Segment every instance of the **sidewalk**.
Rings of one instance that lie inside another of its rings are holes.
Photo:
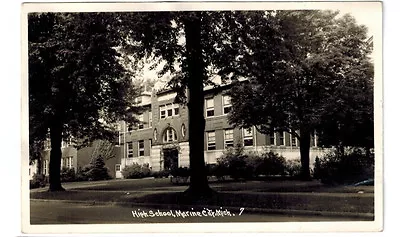
[[[52,193],[48,192],[46,188],[38,190],[32,190],[30,197],[32,201],[81,203],[87,205],[113,205],[130,207],[131,206],[143,206],[162,209],[216,208],[220,207],[234,209],[246,208],[246,211],[256,213],[267,213],[297,215],[338,216],[367,218],[371,219],[374,215],[374,198],[373,187],[323,187],[315,182],[302,183],[298,182],[273,182],[267,183],[263,182],[229,183],[216,183],[209,185],[218,192],[212,199],[200,201],[194,204],[183,199],[181,194],[188,186],[177,186],[171,185],[167,182],[158,180],[118,180],[114,181],[91,182],[66,184],[62,185],[69,191]],[[303,190],[316,190],[308,192]],[[363,190],[360,194],[358,190]]]

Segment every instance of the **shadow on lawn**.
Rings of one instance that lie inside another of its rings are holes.
[[[131,203],[154,204],[160,203],[173,205],[174,206],[210,206],[231,207],[263,208],[268,209],[285,209],[302,210],[319,211],[342,212],[369,213],[374,213],[374,201],[373,196],[351,195],[353,196],[330,196],[310,195],[284,195],[276,193],[245,193],[223,192],[217,192],[208,198],[197,199],[189,198],[181,192],[175,192],[173,193],[169,193],[149,194],[141,197],[127,198],[126,201]]]

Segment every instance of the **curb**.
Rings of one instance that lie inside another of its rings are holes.
[[[198,205],[184,205],[170,204],[148,203],[117,202],[113,201],[108,202],[100,201],[94,201],[72,200],[62,200],[40,199],[30,199],[30,201],[43,202],[68,203],[83,204],[93,206],[104,206],[109,205],[125,207],[138,207],[136,206],[164,209],[185,209],[189,210],[193,209],[202,210],[206,207]],[[320,211],[303,210],[287,209],[275,209],[257,208],[253,208],[245,207],[243,212],[252,213],[276,214],[287,215],[298,215],[313,216],[336,217],[342,217],[363,218],[374,219],[374,213],[362,213],[342,212]],[[237,212],[241,212],[241,207],[224,207],[223,210],[228,209],[226,210]],[[217,210],[223,208],[220,206],[213,206],[207,205],[206,208],[211,209]]]

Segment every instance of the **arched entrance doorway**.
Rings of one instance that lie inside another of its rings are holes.
[[[169,127],[164,130],[163,136],[163,141],[164,145],[162,146],[163,162],[163,169],[166,170],[173,170],[178,168],[179,166],[179,146],[177,143],[177,134],[175,130],[171,127]]]

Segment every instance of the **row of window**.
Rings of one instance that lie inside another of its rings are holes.
[[[287,146],[285,137],[285,133],[281,132],[277,132],[269,136],[270,144],[276,146],[280,145],[283,146]],[[243,133],[243,146],[254,146],[254,129],[252,128],[242,129]],[[233,138],[233,129],[224,129],[224,148],[234,147]],[[215,150],[216,146],[215,131],[208,131],[207,134],[207,150]],[[298,146],[298,141],[296,137],[289,133],[290,138],[290,142],[289,146]],[[316,136],[313,134],[311,137],[311,145],[315,147],[317,146]]]
[[[60,168],[62,169],[65,168],[71,169],[74,168],[73,160],[73,156],[70,156],[66,157],[62,157],[61,160]],[[49,167],[49,161],[47,160],[43,160],[42,167],[42,171],[44,175],[48,175]]]
[[[253,128],[246,128],[248,129],[243,129],[243,145],[246,146],[253,146],[254,144],[253,132]],[[226,148],[233,147],[234,145],[234,136],[233,129],[225,129],[224,132],[224,147]],[[215,131],[209,131],[211,132],[207,132],[207,150],[215,150],[216,146]]]
[[[61,148],[66,148],[72,145],[72,138],[70,138],[65,140],[63,139],[61,143]],[[50,150],[51,148],[51,141],[49,136],[44,142],[44,149],[46,150]]]
[[[168,104],[166,104],[159,107],[160,113],[160,119],[168,118],[169,117],[178,116],[179,114],[179,106],[178,104],[170,103]]]
[[[145,149],[144,140],[139,140],[138,143],[138,150],[137,148],[138,153],[137,156],[144,156],[145,152]],[[133,158],[134,156],[133,142],[127,142],[127,157],[129,158]],[[151,138],[150,140],[150,147],[151,145]]]
[[[248,128],[246,129],[242,129],[243,146],[254,146],[254,128]],[[277,132],[272,135],[272,133],[269,137],[271,145],[277,146],[279,145],[286,146],[285,132]],[[224,129],[224,148],[234,147],[234,134],[233,129]],[[177,141],[177,135],[175,130],[171,127],[166,129],[163,135],[163,142],[170,142]],[[206,133],[207,141],[207,150],[216,150],[216,142],[215,131],[210,131]],[[134,156],[133,142],[127,142],[127,158],[133,158]],[[138,140],[138,152],[137,156],[144,156],[144,140]],[[290,134],[290,146],[298,146],[298,141],[296,137]],[[316,136],[312,134],[311,139],[311,146],[317,146]],[[152,139],[149,139],[150,143],[150,148],[152,143]]]
[[[74,167],[73,164],[73,157],[71,156],[67,157],[62,157],[61,162],[61,168],[65,168],[72,169]]]
[[[215,115],[214,108],[214,98],[209,98],[205,100],[205,111],[206,117],[212,117]],[[230,96],[226,95],[222,96],[223,114],[228,114],[231,110],[232,106],[231,104],[231,100]]]
[[[170,103],[168,104],[159,106],[160,114],[160,119],[177,116],[179,115],[179,104]],[[205,100],[205,105],[206,117],[213,117],[215,113],[214,110],[214,98],[209,98]],[[232,106],[231,104],[231,100],[230,96],[224,95],[222,98],[223,110],[223,114],[228,114],[231,110]]]

